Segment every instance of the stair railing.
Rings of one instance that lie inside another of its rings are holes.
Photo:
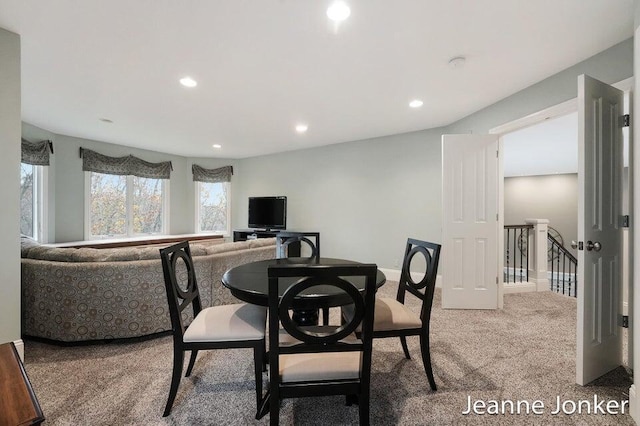
[[[505,225],[504,241],[505,252],[503,280],[504,283],[523,283],[529,281],[529,242],[530,232],[535,226],[524,223],[523,225]]]
[[[527,224],[519,225],[504,225],[504,261],[503,282],[510,285],[509,291],[538,291],[549,290],[573,297],[577,297],[577,258],[565,248],[559,240],[549,233],[548,219],[526,219]]]
[[[549,254],[548,258],[550,265],[550,290],[570,296],[577,297],[577,259],[555,238],[551,235],[547,234],[549,249]]]

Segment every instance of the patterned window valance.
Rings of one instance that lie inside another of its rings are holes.
[[[233,166],[227,166],[215,169],[207,169],[197,165],[193,164],[192,166],[193,180],[194,181],[215,183],[224,182],[230,182],[233,174]]]
[[[50,153],[53,154],[53,146],[51,141],[47,140],[36,142],[32,142],[22,139],[21,148],[21,162],[27,164],[36,165],[49,166],[49,157]]]
[[[131,155],[120,157],[112,157],[100,154],[91,150],[80,148],[80,154],[83,159],[83,171],[89,171],[108,174],[119,175],[132,175],[145,178],[169,179],[172,166],[171,161],[156,163],[151,163]]]

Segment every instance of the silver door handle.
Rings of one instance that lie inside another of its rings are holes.
[[[573,249],[577,249],[578,247],[578,243],[576,241],[572,240],[571,245],[571,246]]]
[[[592,250],[598,252],[602,249],[601,243],[597,242],[587,241],[586,246],[587,251],[591,251]]]

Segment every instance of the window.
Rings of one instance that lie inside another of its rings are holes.
[[[42,242],[45,240],[45,221],[44,216],[46,169],[42,166],[21,163],[21,170],[20,207],[20,233]]]
[[[195,182],[196,186],[196,216],[197,232],[207,232],[226,235],[230,234],[230,182],[218,182],[214,183],[208,182]]]
[[[124,237],[165,233],[167,226],[166,214],[168,199],[168,186],[165,179],[144,178],[130,175],[124,176],[91,172],[87,172],[87,186],[88,190],[87,205],[88,229],[86,233],[86,239]]]

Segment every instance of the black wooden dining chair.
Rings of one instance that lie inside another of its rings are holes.
[[[292,243],[304,243],[309,247],[310,253],[310,257],[320,257],[320,236],[319,232],[303,232],[281,231],[276,236],[276,258],[285,258],[289,256],[289,248]]]
[[[270,383],[267,395],[271,425],[278,425],[280,400],[290,398],[335,395],[346,395],[348,401],[358,399],[360,425],[369,425],[369,405],[373,315],[374,316],[377,266],[373,264],[350,264],[346,265],[286,265],[269,267],[269,363]],[[334,287],[340,290],[346,303],[354,303],[354,314],[351,321],[339,325],[299,326],[292,319],[290,310],[301,307],[308,308],[298,295],[317,285]],[[293,276],[294,281],[279,299],[278,288],[284,280],[290,280]],[[365,289],[362,294],[350,280],[364,280]],[[354,332],[359,326],[362,331],[358,339]]]
[[[300,244],[300,254],[302,254],[302,243],[304,243],[308,246],[310,253],[310,257],[320,257],[320,232],[302,232],[284,231],[278,233],[276,236],[276,258],[284,258],[289,257],[290,250],[289,249],[291,244],[296,243]],[[329,320],[330,308],[327,306],[321,306],[323,320],[323,324],[327,324]]]
[[[190,376],[199,350],[238,348],[252,348],[254,353],[255,386],[256,390],[256,402],[258,406],[262,398],[262,372],[265,353],[266,308],[248,304],[221,305],[202,309],[195,271],[190,252],[189,242],[185,241],[160,250],[173,336],[173,370],[170,390],[163,416],[169,416],[179,386],[183,369],[184,351],[191,350],[191,356],[185,377]],[[186,321],[187,316],[185,311],[190,305],[193,310],[193,320],[187,326]]]
[[[429,242],[409,238],[407,241],[396,299],[377,297],[376,302],[373,338],[399,337],[406,358],[411,359],[406,341],[406,336],[419,336],[422,358],[425,371],[432,390],[437,390],[431,363],[429,335],[430,331],[430,320],[438,267],[441,245]],[[411,275],[411,265],[417,254],[423,255],[426,265],[426,270],[422,279],[416,284]],[[405,305],[405,296],[407,292],[413,295],[422,301],[420,315],[416,314]],[[353,314],[353,307],[347,305],[342,308],[343,317],[347,322]]]

